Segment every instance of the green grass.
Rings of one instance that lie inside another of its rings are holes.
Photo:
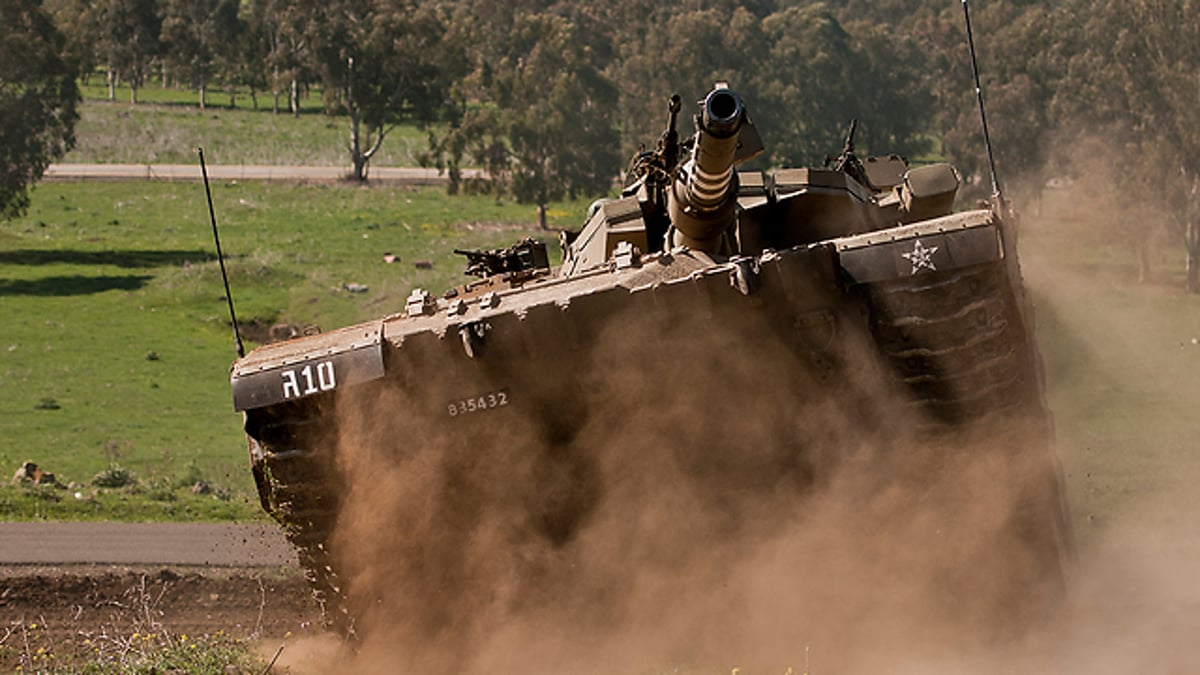
[[[228,501],[177,493],[174,500],[119,492],[86,500],[37,498],[11,486],[0,490],[0,518],[175,519],[253,517],[257,509],[238,415],[232,412],[228,379],[233,347],[202,185],[182,183],[130,182],[38,185],[29,215],[0,227],[0,314],[5,326],[0,346],[0,468],[11,470],[30,459],[65,482],[84,483],[115,461],[152,483],[169,484],[187,474],[231,491]],[[400,311],[412,286],[440,291],[460,281],[462,261],[450,251],[456,247],[505,245],[534,232],[534,208],[480,197],[447,198],[439,189],[421,189],[221,183],[213,189],[239,319],[267,326],[280,321],[329,329]],[[551,220],[561,227],[578,223],[586,206],[583,202],[552,206]],[[367,293],[349,293],[346,284],[367,284]],[[432,269],[415,269],[416,259],[432,260]],[[384,252],[400,256],[400,263],[384,264]]]
[[[29,521],[33,520],[134,522],[141,521],[231,522],[268,521],[254,495],[244,484],[244,475],[229,476],[226,485],[233,484],[236,488],[209,483],[208,493],[193,493],[194,482],[185,482],[189,473],[200,474],[204,472],[194,468],[182,470],[161,465],[148,467],[148,477],[138,477],[136,483],[122,488],[106,488],[95,485],[95,476],[84,476],[82,481],[74,481],[69,485],[6,485],[0,488],[0,519],[11,521]]]
[[[1081,544],[1094,544],[1117,523],[1134,530],[1137,538],[1161,538],[1192,531],[1186,523],[1194,511],[1180,506],[1200,476],[1200,456],[1195,452],[1194,407],[1200,395],[1200,343],[1200,296],[1183,293],[1183,248],[1167,240],[1154,250],[1154,281],[1138,285],[1136,259],[1131,249],[1104,240],[1096,233],[1095,220],[1072,213],[1064,196],[1051,195],[1044,219],[1029,223],[1022,238],[1023,264],[1038,307],[1039,343],[1047,366],[1048,394],[1068,475],[1068,491]],[[1177,545],[1197,547],[1200,541],[1191,535],[1177,537]]]
[[[109,102],[102,75],[81,86],[84,99],[76,132],[78,145],[60,161],[74,163],[195,164],[194,146],[202,146],[211,164],[350,166],[347,149],[348,123],[345,115],[325,115],[319,92],[302,99],[301,114],[295,117],[283,109],[280,114],[272,114],[270,96],[259,95],[260,109],[252,109],[249,94],[242,90],[235,99],[237,108],[229,108],[230,97],[222,91],[210,91],[207,109],[199,110],[197,92],[150,85],[139,90],[139,104],[130,104],[128,88],[119,87],[115,101]],[[372,162],[375,166],[416,166],[416,154],[427,148],[427,134],[411,124],[393,128]]]
[[[199,94],[197,90],[171,86],[163,87],[155,77],[138,89],[138,104],[153,104],[194,107],[199,107]],[[81,97],[88,102],[109,102],[109,89],[103,71],[97,71],[88,80],[79,82]],[[239,110],[272,110],[272,96],[270,90],[257,92],[258,107],[254,108],[254,101],[248,88],[239,86],[235,90],[233,102]],[[314,89],[300,96],[300,114],[322,112],[324,108],[321,89]],[[214,87],[207,90],[206,105],[210,107],[230,107],[231,99],[227,88]],[[122,82],[115,87],[113,102],[130,103],[131,91],[126,83]],[[287,93],[282,91],[279,103],[281,110],[287,111]]]

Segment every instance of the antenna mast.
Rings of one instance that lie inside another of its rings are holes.
[[[196,147],[202,174],[216,249],[232,326],[237,355],[240,358],[246,355],[235,313],[221,247],[210,188],[202,147]]]
[[[969,13],[968,0],[962,0],[966,30],[977,99],[981,120],[992,185],[993,197],[1001,203],[1003,200],[997,176],[995,161],[989,133],[981,84]]]

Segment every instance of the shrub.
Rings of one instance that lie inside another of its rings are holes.
[[[97,474],[92,480],[92,485],[99,487],[112,488],[119,488],[136,485],[138,481],[136,475],[131,471],[116,464],[112,464]]]

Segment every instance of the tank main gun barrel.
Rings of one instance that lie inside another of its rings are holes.
[[[737,94],[723,85],[717,85],[704,99],[696,119],[697,128],[690,158],[680,167],[669,195],[668,211],[675,231],[670,245],[680,244],[708,252],[715,252],[720,249],[722,233],[735,221],[737,182],[734,167],[738,152],[739,134],[746,119],[744,104]]]

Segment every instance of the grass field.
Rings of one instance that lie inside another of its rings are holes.
[[[1079,540],[1085,546],[1104,543],[1160,551],[1163,544],[1200,556],[1200,541],[1192,525],[1200,512],[1190,495],[1200,474],[1194,406],[1200,393],[1200,296],[1183,293],[1183,253],[1181,244],[1163,240],[1154,253],[1154,279],[1138,285],[1136,259],[1131,250],[1099,239],[1090,215],[1077,212],[1078,194],[1050,193],[1044,218],[1029,221],[1022,238],[1022,259],[1028,281],[1038,305],[1039,345],[1046,363],[1049,401],[1055,416],[1060,449],[1068,474],[1068,490]]]
[[[115,101],[109,102],[102,78],[92,78],[92,84],[83,86],[84,100],[77,129],[78,146],[61,161],[70,163],[195,164],[194,146],[204,147],[210,164],[350,166],[347,148],[349,129],[345,117],[325,115],[319,92],[303,99],[299,117],[285,111],[273,115],[269,96],[259,96],[260,109],[252,109],[249,94],[243,91],[235,100],[237,108],[229,108],[229,96],[219,91],[210,92],[208,107],[200,111],[196,92],[148,86],[139,90],[139,104],[130,105],[128,89],[119,87]],[[427,147],[427,135],[413,125],[402,125],[392,130],[372,161],[375,166],[416,166],[416,154]]]
[[[232,413],[227,374],[235,353],[201,184],[136,182],[132,183],[48,184],[37,187],[29,216],[0,228],[0,314],[5,326],[0,355],[0,467],[12,471],[29,459],[64,480],[85,483],[114,462],[135,472],[143,481],[137,494],[116,490],[55,501],[55,491],[0,490],[0,519],[44,517],[207,519],[258,517],[237,414]],[[224,183],[213,188],[239,320],[267,326],[280,321],[331,328],[400,311],[412,286],[440,291],[458,282],[463,264],[454,247],[504,245],[535,231],[533,208],[467,196],[448,200],[440,190]],[[551,222],[563,227],[582,219],[583,202],[551,206]],[[229,491],[195,498],[186,488],[201,478]],[[347,284],[367,285],[366,293],[348,293]],[[414,260],[432,260],[432,269],[416,269]],[[383,254],[399,255],[399,263],[385,264]]]

